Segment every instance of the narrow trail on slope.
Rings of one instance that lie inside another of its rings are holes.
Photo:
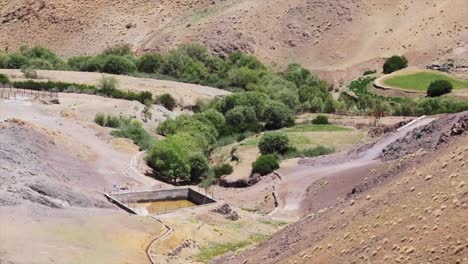
[[[328,179],[332,179],[338,182],[339,188],[335,193],[330,193],[326,194],[327,198],[336,199],[339,193],[350,187],[346,185],[347,178],[360,176],[381,164],[378,158],[382,152],[386,147],[404,136],[411,131],[418,127],[426,125],[433,121],[433,118],[420,118],[399,130],[388,135],[377,141],[370,147],[364,150],[353,153],[349,153],[342,157],[332,161],[307,164],[301,164],[293,168],[279,170],[282,176],[282,182],[276,187],[279,205],[270,215],[277,218],[290,219],[295,219],[300,218],[304,214],[302,206],[307,191],[310,186],[320,180],[326,185]]]
[[[139,172],[137,168],[136,168],[139,158],[147,152],[145,151],[141,151],[133,156],[127,167],[125,168],[124,173],[129,177],[144,183],[146,187],[148,183],[150,185],[154,185],[154,181],[150,179],[146,176]],[[148,215],[146,216],[162,224],[165,230],[152,240],[146,248],[145,252],[147,257],[151,264],[159,264],[154,258],[151,253],[153,246],[159,241],[167,237],[173,233],[174,229],[160,219],[154,216]]]

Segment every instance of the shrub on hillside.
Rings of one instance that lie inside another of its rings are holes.
[[[0,84],[5,84],[3,85],[10,83],[10,81],[8,77],[9,76],[3,75],[5,74],[0,74]]]
[[[161,54],[157,53],[147,53],[138,58],[137,65],[137,67],[138,71],[146,73],[155,73],[160,71],[164,62],[164,58]]]
[[[312,124],[323,125],[329,124],[329,121],[327,116],[323,115],[319,115],[317,116],[312,120]]]
[[[377,73],[377,71],[375,70],[366,70],[365,72],[364,70],[363,76],[370,75]]]
[[[438,80],[431,82],[427,90],[427,95],[430,97],[438,97],[445,94],[449,93],[452,91],[453,87],[452,83],[446,80]]]
[[[94,122],[97,124],[104,127],[106,124],[106,118],[105,114],[101,113],[98,113],[95,115]]]
[[[139,146],[141,150],[146,150],[150,148],[152,144],[152,140],[153,140],[146,130],[143,127],[141,123],[137,120],[133,120],[128,124],[118,121],[119,125],[118,128],[110,133],[114,136],[132,139],[135,144]]]
[[[230,164],[224,163],[225,164],[221,164],[214,166],[213,170],[216,178],[220,178],[222,176],[228,175],[232,173],[233,172],[233,168]]]
[[[383,72],[386,74],[392,73],[399,70],[407,67],[408,66],[408,62],[406,58],[403,56],[393,56],[388,59],[385,62],[383,66]]]
[[[95,86],[89,85],[61,82],[54,82],[50,81],[46,82],[42,82],[29,80],[30,81],[13,82],[13,86],[16,88],[33,90],[44,91],[51,91],[66,92],[71,88],[76,92],[93,94],[97,89]]]
[[[177,104],[176,101],[172,95],[166,93],[157,97],[155,102],[158,104],[160,104],[166,108],[167,109],[171,111],[175,108]]]
[[[132,73],[132,72],[136,71],[136,66],[134,61],[129,58],[116,55],[108,55],[104,60],[102,66],[102,72],[113,74],[119,74],[119,75]]]
[[[16,53],[11,53],[13,54],[9,54],[8,58],[6,61],[6,67],[10,69],[20,69],[23,67],[29,66],[28,65],[28,60],[24,55]]]
[[[252,172],[253,174],[257,173],[263,176],[269,174],[273,172],[280,167],[277,159],[275,155],[270,154],[268,155],[263,155],[259,157],[256,161],[252,163]]]
[[[72,57],[67,61],[68,66],[71,70],[89,72],[96,72],[101,71],[103,61],[103,57],[83,56],[75,56],[77,57]]]
[[[286,133],[280,132],[271,132],[269,133],[265,133],[263,137],[261,139],[258,145],[261,154],[284,154],[289,148],[289,139]]]

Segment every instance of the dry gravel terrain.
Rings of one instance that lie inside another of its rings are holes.
[[[281,67],[291,62],[298,62],[310,68],[324,70],[345,70],[354,65],[359,66],[352,70],[361,73],[363,68],[376,67],[375,59],[396,54],[407,54],[413,63],[429,63],[440,58],[461,58],[468,53],[467,39],[468,7],[465,0],[433,0],[425,1],[403,0],[306,0],[260,0],[252,1],[186,0],[180,1],[160,0],[156,1],[144,0],[121,1],[105,0],[88,1],[60,0],[14,0],[0,2],[0,28],[3,33],[0,37],[0,48],[13,50],[23,43],[47,45],[65,56],[99,52],[107,47],[122,43],[131,44],[135,51],[155,50],[164,51],[186,42],[196,42],[205,44],[214,52],[222,54],[237,50],[254,53],[264,60]],[[345,78],[349,71],[335,73]]]

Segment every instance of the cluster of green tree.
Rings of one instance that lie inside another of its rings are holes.
[[[142,124],[138,120],[127,117],[106,115],[102,113],[97,113],[94,120],[98,125],[106,127],[115,128],[111,133],[113,136],[132,139],[135,144],[139,146],[141,150],[146,150],[156,143],[156,139],[150,136],[148,132],[143,128]]]
[[[322,112],[331,113],[335,111],[335,102],[328,91],[328,84],[297,64],[290,65],[284,73],[276,74],[270,70],[254,56],[236,52],[231,54],[226,58],[221,58],[210,54],[207,49],[199,45],[187,44],[179,47],[165,54],[155,53],[147,53],[138,57],[134,56],[129,46],[121,46],[108,49],[96,56],[79,56],[70,58],[66,62],[50,50],[43,47],[23,47],[17,52],[0,54],[0,68],[22,68],[91,71],[118,74],[132,74],[140,76],[163,78],[192,83],[207,85],[236,92],[241,91],[248,91],[268,94],[271,99],[278,102],[274,108],[282,108],[280,112],[270,113],[267,110],[266,115],[271,114],[273,119],[286,112],[286,106],[291,112],[301,111]],[[127,97],[133,98],[133,94],[124,95],[117,91],[106,91],[110,96]],[[160,98],[169,109],[174,103],[167,100],[169,98]],[[233,114],[243,111],[251,111],[248,109],[237,109]]]
[[[46,70],[68,69],[67,63],[63,60],[51,50],[44,47],[36,46],[35,47],[21,46],[17,52],[10,53],[0,52],[0,68],[17,69],[22,69],[26,68]]]
[[[313,157],[330,154],[335,152],[335,148],[329,148],[322,146],[302,150],[298,150],[290,144],[290,140],[287,134],[283,132],[268,132],[270,133],[265,133],[259,142],[258,147],[262,155],[254,162],[252,164],[252,173],[258,173],[263,176],[271,173],[275,170],[279,168],[278,161],[285,158],[306,157]]]
[[[340,109],[357,114],[362,114],[379,113],[383,115],[409,116],[422,115],[431,115],[445,113],[454,113],[468,110],[468,102],[450,98],[428,98],[416,99],[397,97],[392,97],[380,96],[373,93],[368,89],[376,78],[371,77],[363,77],[351,82],[348,88],[350,91],[354,92],[355,96],[352,96],[346,93],[342,93],[339,100],[338,105]]]

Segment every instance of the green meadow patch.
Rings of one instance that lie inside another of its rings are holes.
[[[384,84],[390,86],[406,90],[425,92],[430,84],[432,82],[438,80],[446,80],[450,82],[453,86],[455,90],[460,89],[468,89],[468,80],[459,79],[449,75],[441,73],[433,72],[420,72],[416,73],[402,75],[398,75],[387,79],[383,81]]]

